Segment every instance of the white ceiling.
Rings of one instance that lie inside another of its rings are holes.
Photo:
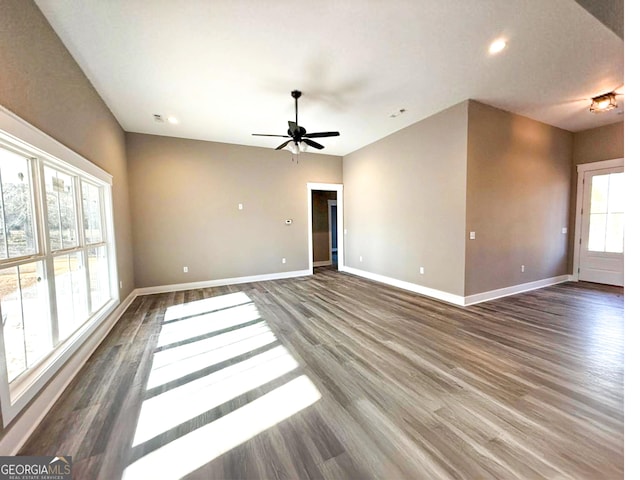
[[[287,122],[295,117],[291,90],[298,89],[304,93],[299,103],[299,123],[311,131],[340,130],[341,137],[320,139],[329,154],[344,155],[459,102],[471,98],[574,132],[623,120],[624,97],[618,97],[619,109],[598,115],[589,112],[590,97],[616,89],[623,84],[623,41],[572,0],[259,0],[35,0],[41,10],[126,131],[275,148],[280,139],[253,137],[252,133],[286,134]],[[500,55],[490,56],[486,49],[496,37],[504,37],[509,45]],[[177,125],[154,122],[153,114],[174,115],[181,122]],[[400,107],[407,110],[402,116],[390,118]]]

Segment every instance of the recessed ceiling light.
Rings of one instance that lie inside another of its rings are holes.
[[[173,116],[169,116],[167,119],[169,123],[174,124],[178,124],[179,122],[177,118]]]
[[[506,41],[503,39],[498,39],[494,41],[490,45],[489,49],[489,53],[493,55],[498,53],[504,50],[506,46]]]

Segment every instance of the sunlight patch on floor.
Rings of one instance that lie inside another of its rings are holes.
[[[247,392],[271,381],[295,369],[299,365],[283,346],[277,346],[265,352],[233,365],[143,401],[133,443],[133,447],[140,444]]]
[[[212,333],[259,319],[261,315],[254,304],[245,304],[239,306],[231,307],[227,309],[195,315],[179,321],[163,325],[158,341],[157,347],[161,347],[193,338],[202,335]]]
[[[155,450],[131,464],[124,472],[123,478],[127,480],[151,478],[158,479],[179,479],[192,472],[225,453],[316,402],[322,397],[308,377],[302,375],[276,389],[214,421],[195,430]]]
[[[230,359],[242,354],[247,353],[276,341],[276,338],[264,321],[243,328],[219,335],[158,352],[154,355],[152,366],[147,385],[147,389],[151,389],[183,377],[197,371]]]
[[[217,296],[168,307],[165,312],[164,322],[215,311],[253,302],[244,292],[237,292],[218,296]]]

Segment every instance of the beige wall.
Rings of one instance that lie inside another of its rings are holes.
[[[140,134],[126,133],[134,245],[135,280],[138,288],[302,270],[308,269],[308,225],[307,182],[342,183],[342,158],[333,156],[302,154],[298,163],[292,162],[289,152],[268,149]],[[293,219],[293,225],[284,225],[287,219]],[[189,273],[183,273],[183,266],[189,266]],[[238,210],[238,203],[243,203],[244,210]],[[283,257],[287,259],[286,265],[280,261]]]
[[[344,160],[344,217],[347,234],[345,238],[345,265],[352,267],[457,295],[464,294],[464,255],[467,124],[468,102],[463,102],[346,156]],[[419,266],[425,266],[425,275],[419,275]]]
[[[582,131],[574,134],[573,151],[573,160],[575,165],[624,157],[624,121],[619,123]]]
[[[33,125],[113,175],[114,214],[118,270],[123,286],[121,293],[122,299],[133,290],[132,250],[124,132],[118,123],[36,6],[31,0],[0,0],[0,104]]]
[[[328,200],[336,200],[337,196],[336,192],[322,191],[312,191],[312,222],[313,244],[313,262],[331,261],[330,246],[330,234],[329,215]]]
[[[132,252],[124,132],[110,111],[35,5],[31,0],[2,0],[0,23],[1,64],[0,71],[0,104],[41,130],[102,168],[113,176],[114,213],[119,276],[123,283],[121,294],[123,298],[133,290]]]
[[[469,107],[469,139],[467,181],[467,230],[465,295],[469,295],[557,276],[569,273],[568,267],[571,230],[570,218],[572,157],[572,133],[476,102],[471,101]],[[476,240],[468,240],[469,231],[476,231]],[[563,226],[568,228],[567,234],[561,234]],[[520,271],[524,263],[525,273]]]

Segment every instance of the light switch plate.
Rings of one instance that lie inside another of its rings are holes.
[[[471,231],[473,232],[470,232],[469,236],[470,240],[475,240],[476,236],[476,232],[475,231]]]

